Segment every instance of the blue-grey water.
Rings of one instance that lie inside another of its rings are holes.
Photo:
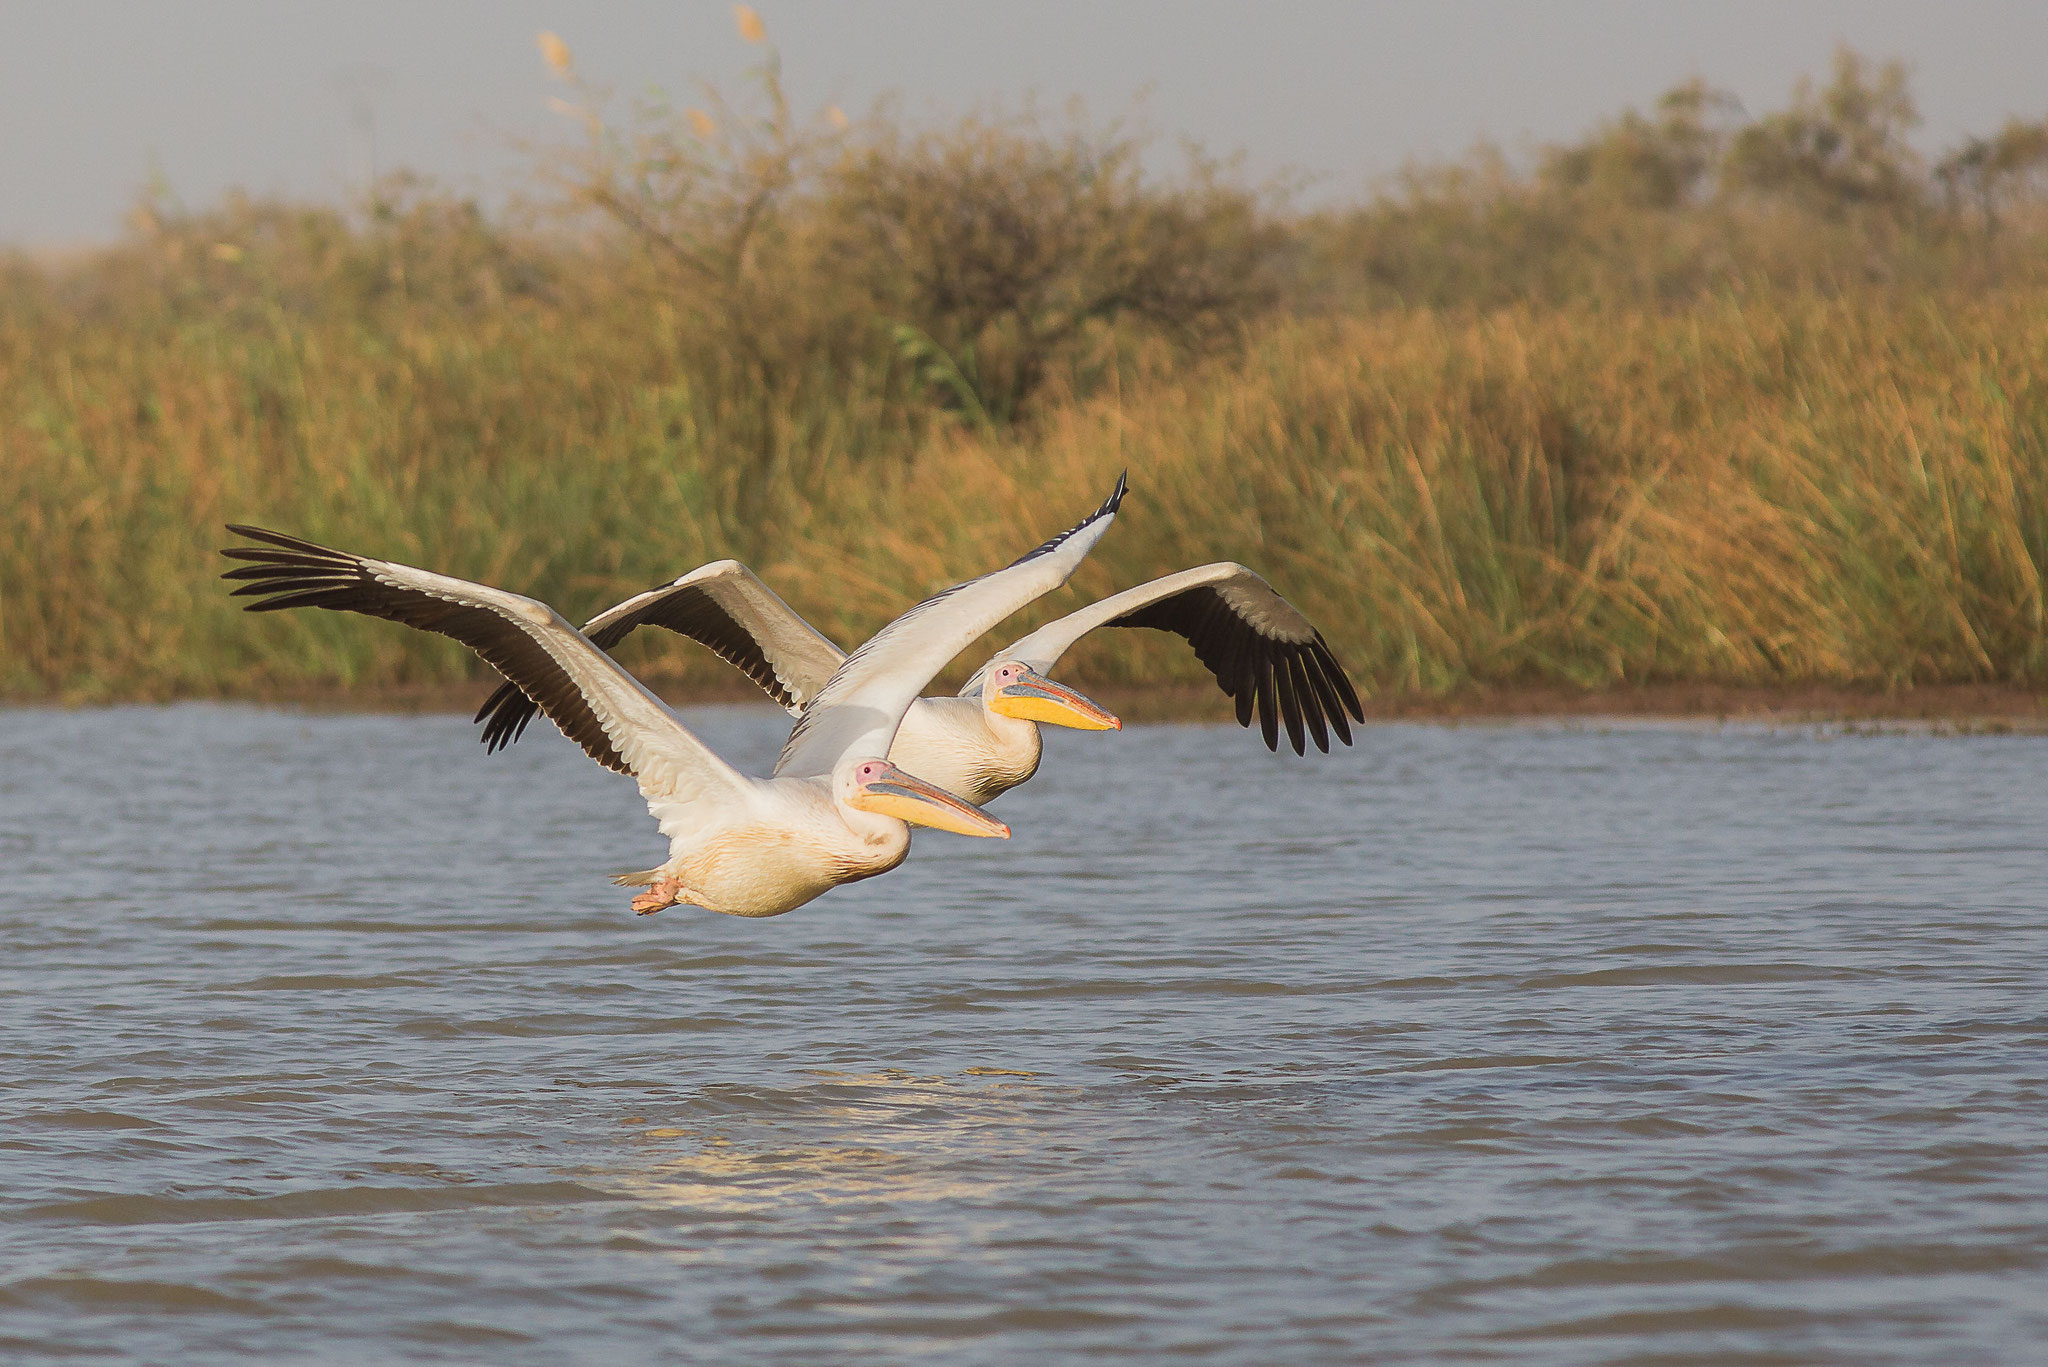
[[[1160,727],[1053,738],[1041,777],[996,804],[1018,833],[1007,843],[925,834],[905,867],[770,921],[731,920],[683,907],[636,919],[603,876],[662,856],[634,789],[540,727],[510,754],[485,757],[464,719],[184,707],[0,714],[0,1357],[10,1362],[1017,1363],[1159,1359],[1222,1363],[2004,1363],[2048,1360],[2048,739],[1700,726],[1375,726],[1335,757],[1273,757],[1236,728]],[[688,714],[711,743],[759,771],[781,740],[779,713],[729,708]]]

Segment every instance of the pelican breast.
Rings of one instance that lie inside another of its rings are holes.
[[[992,715],[979,697],[922,697],[908,709],[890,751],[890,759],[904,769],[980,806],[1034,776],[1043,748],[1036,724]]]
[[[910,848],[907,828],[899,826],[869,837],[840,825],[836,833],[814,828],[750,826],[723,831],[672,858],[662,869],[688,889],[688,900],[720,913],[751,918],[776,916],[802,905],[833,887],[885,873],[903,862]]]

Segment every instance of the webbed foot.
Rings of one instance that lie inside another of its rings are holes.
[[[634,897],[630,904],[633,911],[639,915],[653,914],[678,902],[683,889],[679,880],[671,877],[662,879],[653,884],[644,892]]]

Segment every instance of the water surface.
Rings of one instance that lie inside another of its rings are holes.
[[[1054,735],[1042,776],[996,804],[1018,833],[1009,843],[924,835],[904,868],[767,922],[676,909],[636,919],[603,875],[657,861],[663,848],[631,787],[549,732],[487,758],[462,720],[190,707],[0,714],[0,1349],[8,1360],[824,1363],[929,1361],[1970,1363],[2048,1360],[2047,739],[1679,726],[1374,727],[1337,757],[1273,757],[1233,727]],[[723,708],[689,716],[720,751],[761,772],[782,738],[776,712]]]

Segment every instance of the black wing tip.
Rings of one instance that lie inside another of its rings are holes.
[[[1127,469],[1119,475],[1117,483],[1110,496],[1093,512],[1073,527],[1059,533],[1011,562],[1011,568],[1052,552],[1073,536],[1104,518],[1115,514],[1128,490]]]
[[[1101,506],[1096,515],[1098,517],[1116,514],[1128,490],[1128,467],[1120,473],[1113,491]]]
[[[259,544],[255,546],[233,546],[220,549],[221,555],[236,559],[274,559],[280,562],[291,561],[298,563],[314,562],[354,561],[354,556],[303,538],[248,524],[228,523],[223,526],[231,534]]]
[[[222,572],[219,578],[236,584],[228,596],[251,599],[241,605],[248,612],[265,612],[304,606],[338,607],[332,596],[347,593],[351,586],[343,571],[354,563],[350,557],[296,537],[247,524],[226,523],[226,531],[259,544],[220,548],[221,556],[240,563]]]
[[[1359,695],[1348,675],[1318,630],[1315,635],[1314,642],[1319,658],[1346,708],[1355,720],[1362,724],[1366,721]]]
[[[223,527],[233,535],[270,544],[295,549],[302,549],[312,544],[290,535],[250,524],[226,523]]]
[[[1320,754],[1331,753],[1330,733],[1348,747],[1355,744],[1348,719],[1366,720],[1357,692],[1319,631],[1310,626],[1307,638],[1269,635],[1221,597],[1217,583],[1201,583],[1123,613],[1105,625],[1152,628],[1178,634],[1190,643],[1224,695],[1234,701],[1235,721],[1246,730],[1256,725],[1268,749],[1277,753],[1283,736],[1296,755],[1305,756],[1307,743],[1313,743]],[[1256,579],[1257,575],[1234,562],[1216,562],[1229,565]]]

